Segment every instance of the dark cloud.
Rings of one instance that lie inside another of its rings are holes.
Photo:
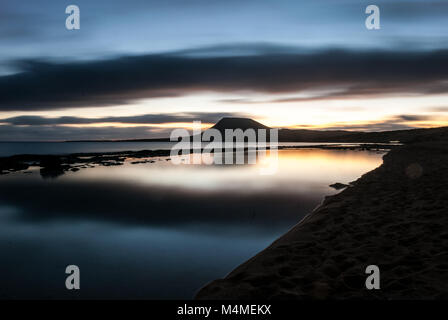
[[[338,124],[324,128],[327,130],[344,130],[361,131],[372,132],[391,131],[400,130],[415,129],[411,126],[400,122],[392,121],[381,121],[363,124]]]
[[[445,18],[448,13],[448,4],[446,1],[442,1],[432,1],[416,2],[406,1],[406,3],[400,2],[396,2],[386,1],[382,3],[380,1],[379,6],[382,10],[383,17],[387,19],[388,18],[394,19],[396,21],[407,20],[405,21],[420,19],[432,19]]]
[[[415,128],[412,123],[415,122],[436,120],[439,118],[433,116],[425,115],[404,114],[400,115],[396,115],[381,121],[374,121],[366,123],[358,124],[338,124],[324,128],[327,130],[350,130],[373,131],[390,131],[411,129]]]
[[[85,127],[81,128],[77,127],[61,126],[26,126],[4,125],[0,125],[0,141],[55,141],[78,140],[113,140],[147,138],[165,138],[169,136],[172,129],[166,129],[142,127]]]
[[[434,120],[434,118],[430,116],[424,115],[399,115],[395,117],[395,119],[400,120],[407,121],[411,122],[424,121]]]
[[[114,117],[91,118],[71,117],[67,116],[54,118],[50,118],[39,116],[20,116],[2,119],[0,119],[0,123],[3,123],[13,125],[28,125],[32,126],[61,125],[86,124],[107,123],[149,124],[159,124],[173,122],[187,122],[200,121],[204,123],[213,123],[224,117],[233,117],[244,116],[244,114],[238,113],[208,113],[194,112],[192,113],[160,114],[152,114],[132,116]]]
[[[102,106],[125,104],[138,99],[165,96],[176,96],[201,91],[235,92],[240,90],[273,93],[297,92],[307,90],[327,89],[332,87],[345,88],[345,91],[328,94],[317,98],[360,96],[386,94],[417,94],[444,93],[448,91],[448,50],[428,52],[354,51],[332,50],[309,54],[272,54],[274,53],[246,56],[212,57],[191,57],[175,54],[161,54],[119,58],[105,61],[54,63],[38,61],[22,61],[20,66],[23,72],[12,75],[0,77],[0,111],[33,110],[46,110],[75,107]]]
[[[40,116],[22,116],[0,119],[0,141],[53,141],[76,140],[106,140],[148,138],[168,138],[172,130],[171,128],[131,127],[116,127],[112,126],[102,127],[75,127],[70,125],[81,125],[103,123],[151,124],[160,124],[167,123],[200,121],[204,123],[214,123],[224,117],[244,117],[248,115],[241,113],[212,113],[193,112],[189,113],[163,114],[152,114],[132,116],[92,118],[71,117],[63,116],[65,117],[48,118]]]

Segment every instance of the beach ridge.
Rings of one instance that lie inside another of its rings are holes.
[[[268,247],[232,271],[223,279],[213,281],[198,291],[196,299],[329,299],[348,298],[377,299],[431,299],[448,297],[448,199],[447,180],[440,172],[448,170],[448,147],[445,140],[426,143],[418,142],[394,149],[384,156],[381,166],[365,174],[340,193],[326,198],[321,205]],[[380,290],[366,290],[365,283],[367,276],[365,270],[368,265],[376,265],[380,268],[382,281]]]

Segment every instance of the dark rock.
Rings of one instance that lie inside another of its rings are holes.
[[[339,183],[335,183],[329,186],[337,190],[340,190],[345,188],[349,186],[347,184]]]
[[[21,161],[15,161],[14,159],[10,158],[3,158],[5,159],[0,159],[0,174],[5,174],[9,172],[7,171],[17,171],[24,170],[28,169],[29,165]]]
[[[62,165],[62,162],[59,156],[45,156],[41,158],[40,163],[41,168],[40,172],[41,176],[45,179],[50,178],[56,178],[59,176],[64,174],[64,170],[70,168],[67,166]]]

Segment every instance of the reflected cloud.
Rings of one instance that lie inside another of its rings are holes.
[[[327,184],[341,181],[347,183],[381,163],[381,154],[361,152],[318,150],[280,150],[279,170],[274,176],[260,176],[257,165],[237,166],[172,165],[165,161],[135,165],[129,164],[118,167],[96,167],[75,172],[69,172],[56,180],[42,180],[35,174],[26,175],[18,173],[1,177],[0,192],[0,204],[18,209],[16,219],[43,223],[55,220],[93,220],[128,225],[178,227],[205,225],[202,231],[207,232],[207,228],[216,229],[240,228],[254,231],[275,232],[285,229],[296,223],[322,200],[323,196],[334,193]],[[316,166],[321,169],[316,173]]]
[[[20,213],[18,217],[22,219],[37,222],[56,220],[94,220],[112,223],[176,227],[197,224],[218,224],[222,226],[238,225],[266,230],[285,227],[294,223],[306,212],[313,208],[319,201],[320,195],[306,194],[301,195],[286,193],[260,193],[244,195],[228,192],[194,192],[183,189],[152,187],[123,182],[113,185],[106,181],[100,182],[61,181],[57,180],[53,182],[23,179],[19,179],[0,184],[0,202],[19,209]]]

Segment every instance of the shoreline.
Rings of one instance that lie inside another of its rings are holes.
[[[348,187],[336,195],[325,197],[321,205],[306,216],[295,226],[265,249],[236,268],[222,279],[215,280],[201,288],[196,295],[196,299],[402,299],[448,299],[448,230],[448,191],[446,187],[448,183],[448,147],[446,142],[430,142],[405,145],[391,151],[383,157],[383,165],[365,174]],[[366,290],[365,285],[366,275],[365,270],[368,265],[379,265],[382,281],[380,290]]]

